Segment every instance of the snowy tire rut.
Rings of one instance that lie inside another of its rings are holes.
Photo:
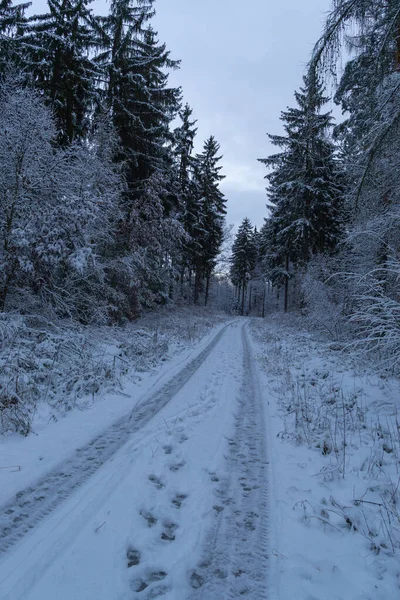
[[[142,428],[180,391],[206,359],[221,339],[229,325],[226,325],[200,353],[163,387],[152,395],[146,397],[129,417],[124,416],[86,445],[76,450],[72,457],[48,473],[33,485],[20,491],[7,503],[0,508],[0,554],[4,553],[64,501],[122,447],[130,437]],[[156,487],[164,485],[155,477],[153,482]],[[177,441],[181,443],[187,439],[183,433]],[[178,469],[184,465],[176,464],[171,466]],[[165,447],[166,455],[173,450]]]
[[[228,475],[219,477],[217,473],[209,473],[215,489],[214,522],[209,532],[205,545],[202,559],[188,575],[192,591],[189,599],[218,600],[232,600],[243,596],[255,600],[266,600],[267,596],[268,531],[267,516],[268,501],[267,484],[267,460],[263,409],[260,391],[245,327],[242,327],[243,358],[243,380],[238,401],[234,436],[228,440],[229,449],[224,470]]]

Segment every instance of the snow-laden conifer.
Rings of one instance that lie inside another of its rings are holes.
[[[295,95],[298,107],[282,112],[281,119],[284,125],[285,135],[269,135],[271,142],[280,149],[279,153],[261,160],[270,170],[266,177],[269,183],[268,198],[271,205],[271,215],[270,222],[263,232],[263,238],[268,232],[267,253],[271,261],[269,267],[276,284],[281,286],[283,278],[285,284],[285,308],[287,308],[287,282],[291,275],[291,267],[297,269],[305,265],[315,253],[331,252],[336,246],[341,236],[343,228],[343,203],[342,176],[335,153],[335,147],[329,136],[332,125],[330,113],[320,112],[327,100],[323,94],[322,84],[311,73],[304,77],[304,86]]]
[[[203,151],[196,155],[196,159],[194,171],[194,178],[195,192],[198,198],[198,219],[193,228],[192,237],[194,241],[196,254],[194,259],[195,275],[194,302],[198,302],[203,281],[205,281],[205,304],[207,304],[210,281],[223,239],[223,235],[226,211],[226,200],[219,186],[224,177],[220,172],[222,167],[219,163],[222,158],[219,154],[220,146],[214,137],[210,136],[204,144]]]
[[[91,23],[92,15],[88,0],[48,0],[48,12],[30,17],[23,40],[26,68],[31,77],[32,84],[44,93],[56,117],[59,142],[64,145],[70,143],[75,139],[84,137],[90,127],[89,117],[94,105],[95,91],[96,68],[91,57],[94,39]]]

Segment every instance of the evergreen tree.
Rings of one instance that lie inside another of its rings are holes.
[[[220,147],[214,137],[210,136],[206,141],[202,153],[196,155],[196,160],[194,172],[194,181],[199,207],[198,219],[193,231],[192,237],[196,246],[195,250],[196,254],[194,260],[195,277],[194,300],[196,304],[198,302],[203,279],[205,281],[205,304],[207,304],[211,276],[213,272],[218,254],[222,243],[226,210],[226,200],[219,187],[220,182],[225,178],[220,173],[222,167],[218,164],[222,157],[218,155]]]
[[[187,238],[182,249],[181,274],[181,285],[184,281],[186,271],[190,282],[191,272],[193,269],[194,258],[196,254],[196,243],[194,240],[195,229],[199,220],[199,213],[200,209],[196,192],[196,186],[193,181],[193,173],[195,161],[192,154],[194,145],[194,141],[197,131],[195,125],[197,121],[191,119],[193,111],[187,103],[179,113],[181,124],[174,132],[174,140],[175,144],[174,151],[179,184],[178,185],[181,208],[181,221],[187,234]]]
[[[114,0],[111,5],[110,14],[106,17],[98,19],[97,33],[99,53],[96,60],[106,74],[105,98],[111,112],[114,125],[121,139],[123,153],[121,157],[126,163],[126,175],[131,199],[142,192],[148,179],[157,171],[168,171],[171,167],[171,159],[169,145],[171,138],[169,127],[179,108],[180,89],[168,87],[168,70],[178,67],[179,62],[171,60],[164,44],[159,44],[154,30],[147,24],[154,14],[152,6],[155,0]]]
[[[346,198],[351,216],[346,243],[340,256],[341,264],[339,270],[352,274],[346,282],[348,293],[346,304],[352,307],[349,315],[361,328],[362,347],[387,348],[389,353],[397,352],[400,338],[398,320],[392,318],[399,310],[400,238],[399,234],[400,212],[400,179],[398,165],[400,129],[400,0],[365,0],[361,2],[337,0],[327,20],[324,32],[314,51],[311,67],[315,72],[325,72],[327,66],[333,69],[344,41],[353,47],[352,58],[347,64],[335,98],[346,113],[346,120],[336,131],[342,145],[342,152],[347,174]]]
[[[92,15],[88,5],[90,0],[48,0],[49,13],[32,16],[28,22],[27,31],[23,39],[25,53],[26,67],[32,75],[32,83],[43,92],[54,111],[59,132],[59,142],[63,145],[67,145],[77,138],[81,138],[87,133],[89,126],[89,116],[94,103],[96,67],[90,57],[90,52],[93,46],[93,33],[91,23]]]
[[[30,2],[18,4],[14,6],[12,0],[0,0],[0,74],[4,72],[5,68],[15,66],[19,63],[20,49],[19,39],[22,34],[24,26],[26,22],[25,13],[28,8],[31,4]]]
[[[260,161],[273,170],[267,176],[269,183],[268,193],[272,214],[268,229],[271,238],[269,242],[270,267],[278,278],[277,283],[283,277],[285,284],[285,311],[288,303],[287,295],[291,264],[298,268],[305,265],[315,253],[330,252],[335,248],[341,236],[343,227],[342,178],[335,155],[335,147],[328,137],[331,126],[331,118],[329,113],[321,113],[321,109],[326,102],[320,83],[310,74],[304,77],[304,87],[294,94],[299,107],[289,109],[281,114],[286,136],[269,135],[272,143],[283,150],[278,153]]]
[[[231,279],[237,290],[237,298],[241,303],[241,314],[244,315],[247,285],[250,280],[256,264],[257,256],[257,231],[253,229],[250,220],[246,217],[242,222],[238,229],[232,248],[231,265],[230,273]]]
[[[154,14],[153,6],[155,0],[112,0],[109,16],[97,18],[95,22],[97,54],[96,63],[104,76],[101,94],[102,104],[106,106],[121,141],[120,150],[115,160],[122,164],[127,186],[121,205],[122,217],[115,250],[127,267],[122,282],[116,277],[116,286],[121,285],[137,299],[136,306],[165,300],[172,285],[177,259],[177,250],[181,243],[181,229],[178,222],[179,196],[178,170],[173,157],[173,134],[170,130],[170,125],[180,106],[180,88],[168,87],[168,71],[178,67],[179,62],[171,60],[164,44],[159,44],[156,33],[149,24]],[[163,233],[174,230],[176,235],[173,240]],[[131,287],[130,281],[135,281],[135,289],[130,291]]]

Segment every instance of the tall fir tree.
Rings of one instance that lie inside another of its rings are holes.
[[[106,75],[105,100],[110,110],[114,125],[121,139],[123,153],[121,157],[126,163],[126,177],[131,197],[144,190],[145,182],[156,172],[168,171],[171,166],[169,143],[171,139],[170,124],[179,110],[180,88],[168,87],[168,70],[178,68],[179,62],[171,59],[165,45],[158,42],[156,33],[148,23],[154,15],[153,4],[155,0],[114,0],[111,5],[110,14],[97,20],[97,41],[99,52],[96,60]]]
[[[174,153],[178,175],[178,184],[181,209],[181,221],[187,235],[182,251],[181,271],[180,276],[182,285],[186,275],[190,283],[194,259],[196,252],[196,243],[194,240],[194,232],[199,220],[199,212],[200,208],[196,191],[196,187],[193,181],[193,174],[195,161],[193,155],[194,142],[197,131],[197,127],[195,127],[197,120],[192,120],[193,111],[187,103],[179,113],[181,121],[181,125],[174,130]]]
[[[12,0],[0,0],[0,74],[4,73],[6,68],[21,67],[20,56],[21,49],[20,40],[26,21],[25,13],[31,4],[30,2],[14,5]]]
[[[266,177],[269,183],[268,195],[271,206],[271,218],[268,228],[270,236],[268,252],[271,258],[270,268],[277,278],[275,282],[279,285],[284,279],[285,291],[285,311],[288,306],[288,284],[291,266],[298,268],[305,265],[314,254],[333,251],[341,237],[343,229],[343,203],[342,174],[335,156],[335,147],[328,135],[332,125],[331,113],[321,113],[321,109],[327,100],[324,96],[322,86],[311,73],[304,77],[304,87],[294,94],[299,107],[289,109],[281,114],[286,136],[269,135],[271,142],[282,151],[260,161],[271,170]]]
[[[89,117],[93,109],[95,98],[95,88],[96,68],[91,57],[93,46],[92,14],[89,5],[90,0],[48,0],[48,13],[33,16],[29,19],[23,39],[26,66],[31,75],[32,84],[43,92],[55,115],[59,133],[59,143],[66,146],[76,139],[83,138],[89,130]]]
[[[226,177],[220,174],[222,167],[218,164],[222,158],[219,154],[220,146],[214,137],[210,136],[206,141],[202,153],[196,155],[196,161],[194,171],[194,181],[199,206],[198,220],[194,227],[192,236],[196,247],[196,254],[194,260],[195,279],[194,300],[198,304],[203,279],[205,282],[205,305],[208,301],[209,289],[212,274],[216,264],[216,260],[222,243],[226,211],[226,200],[219,186],[221,181]]]
[[[243,316],[245,309],[245,303],[247,287],[256,264],[258,252],[257,249],[257,231],[253,229],[250,221],[246,216],[242,222],[238,229],[232,248],[230,275],[232,283],[235,285],[237,292],[236,296],[241,308],[241,313]]]

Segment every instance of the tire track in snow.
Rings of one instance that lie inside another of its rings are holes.
[[[230,325],[228,323],[198,355],[158,391],[144,398],[132,413],[121,418],[85,445],[77,449],[71,457],[39,479],[36,483],[20,491],[9,501],[0,508],[0,555],[4,553],[64,501],[122,447],[128,440],[131,435],[136,433],[144,426],[175,396],[194,374],[214,349]]]
[[[215,519],[206,541],[202,560],[189,575],[190,584],[193,589],[189,599],[216,600],[233,600],[243,596],[256,600],[267,600],[268,542],[268,530],[267,513],[268,501],[267,480],[268,466],[266,450],[265,429],[262,400],[257,377],[245,327],[243,325],[242,334],[243,356],[243,381],[238,402],[238,408],[235,417],[235,436],[228,440],[229,448],[224,469],[230,475],[219,478],[219,484],[216,489]]]

